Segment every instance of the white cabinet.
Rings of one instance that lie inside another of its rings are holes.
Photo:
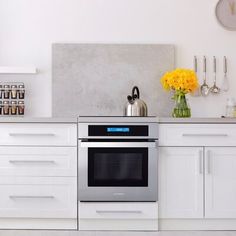
[[[158,202],[95,202],[79,202],[79,229],[82,230],[140,230],[151,231],[158,230]]]
[[[159,144],[161,146],[236,146],[236,124],[164,124],[160,125],[159,134],[160,135]]]
[[[68,123],[0,123],[0,222],[0,229],[62,229],[77,229],[77,125]]]
[[[210,148],[206,148],[205,161],[205,203],[205,218],[236,218],[236,147],[212,147]]]
[[[58,124],[50,123],[10,123],[12,124],[4,123],[0,123],[0,145],[21,146],[77,146],[77,128],[76,124],[72,124],[56,123]]]
[[[203,148],[197,147],[161,147],[159,155],[159,214],[160,218],[199,218],[203,217]]]
[[[77,182],[75,178],[67,178],[59,177],[55,178],[47,177],[34,177],[30,178],[26,177],[0,177],[0,218],[31,218],[64,219],[71,219],[77,217],[77,195],[76,186]]]
[[[1,147],[0,145],[0,176],[63,176],[72,176],[77,177],[77,147],[21,147],[7,146]]]

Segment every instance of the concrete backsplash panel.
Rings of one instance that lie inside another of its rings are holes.
[[[165,72],[174,68],[174,45],[138,44],[64,44],[58,43],[53,45],[52,50],[52,84],[53,94],[52,96],[53,116],[68,116],[87,115],[104,116],[108,115],[119,116],[124,114],[124,107],[127,101],[127,95],[131,94],[132,87],[136,85],[140,90],[140,97],[148,104],[148,115],[170,116],[173,105],[170,94],[163,91],[160,82],[160,78]]]

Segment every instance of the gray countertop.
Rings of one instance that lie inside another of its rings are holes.
[[[77,117],[72,118],[54,117],[0,117],[0,123],[77,123]]]
[[[122,121],[127,123],[132,122],[138,123],[139,122],[157,122],[161,124],[236,124],[236,118],[182,118],[160,117],[123,117]],[[0,123],[77,123],[77,117],[66,118],[62,117],[0,117]],[[97,122],[95,121],[102,122],[106,121],[108,120],[104,117],[95,118],[91,117],[80,117],[79,120],[81,122]],[[109,122],[115,122],[120,121],[120,116],[117,120],[117,117],[109,117]]]
[[[160,117],[161,118],[157,118],[158,122],[158,123],[163,124],[199,124],[236,124],[236,118],[182,118]]]

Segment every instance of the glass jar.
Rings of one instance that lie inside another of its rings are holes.
[[[10,85],[4,85],[3,89],[4,87],[4,99],[9,99],[10,97]]]
[[[175,106],[172,113],[172,117],[179,118],[184,118],[191,117],[191,110],[188,105],[187,102],[185,94],[181,93],[177,93],[174,95],[175,105]]]
[[[9,113],[10,110],[9,101],[3,101],[3,114],[5,115],[9,115],[10,111]]]
[[[24,99],[25,97],[25,86],[22,84],[18,86],[18,90],[19,88],[18,93],[18,98],[20,99]]]
[[[3,111],[2,101],[0,101],[0,115],[2,115]]]
[[[233,98],[229,98],[227,99],[226,110],[226,117],[231,118],[235,117],[235,99]]]
[[[25,106],[23,101],[19,101],[18,104],[18,115],[24,115],[25,111]]]
[[[17,86],[16,85],[12,85],[11,88],[11,99],[17,99]]]
[[[17,115],[17,101],[11,101],[11,105],[10,110],[11,111],[10,114],[13,115]]]

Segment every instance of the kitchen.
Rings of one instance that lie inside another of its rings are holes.
[[[207,59],[207,82],[212,87],[214,78],[213,69],[213,55],[217,60],[217,85],[221,86],[223,78],[223,57],[226,56],[228,60],[229,91],[214,95],[194,97],[188,95],[188,101],[191,107],[192,118],[188,120],[178,119],[182,126],[172,129],[172,118],[156,118],[159,125],[159,145],[164,156],[168,156],[175,166],[166,166],[166,162],[160,162],[160,173],[165,170],[171,173],[168,186],[169,195],[177,198],[165,198],[165,208],[160,208],[159,216],[163,217],[158,234],[179,234],[175,231],[171,233],[161,230],[235,230],[234,215],[232,199],[228,198],[228,205],[217,200],[219,208],[209,209],[207,203],[214,193],[220,194],[220,188],[230,194],[231,189],[219,181],[214,191],[203,197],[206,192],[206,185],[212,186],[207,171],[208,160],[212,163],[213,157],[207,158],[208,153],[219,156],[227,148],[225,156],[234,156],[234,120],[230,119],[223,120],[219,118],[226,113],[227,98],[234,98],[235,80],[236,72],[234,67],[235,55],[235,32],[227,30],[216,21],[215,10],[218,0],[206,1],[181,0],[173,1],[155,0],[107,1],[103,0],[69,1],[61,0],[56,2],[43,0],[27,1],[0,0],[0,15],[1,47],[0,64],[7,67],[7,73],[0,73],[1,82],[23,82],[26,90],[24,118],[12,118],[4,117],[0,119],[2,130],[1,135],[4,148],[1,153],[7,152],[14,156],[18,153],[37,156],[39,149],[42,156],[46,151],[45,161],[50,161],[58,151],[63,150],[62,166],[52,171],[52,163],[38,163],[39,169],[27,170],[21,166],[19,170],[23,182],[30,184],[31,179],[25,176],[35,176],[37,184],[49,183],[58,187],[52,194],[59,193],[60,184],[68,186],[68,194],[72,186],[76,186],[75,151],[77,147],[77,117],[60,118],[50,118],[53,114],[55,102],[59,108],[56,112],[64,114],[64,110],[60,110],[60,103],[73,107],[86,103],[86,112],[82,113],[75,109],[73,114],[94,115],[98,111],[102,112],[99,105],[96,109],[96,103],[101,96],[85,101],[75,97],[68,103],[69,91],[62,100],[60,95],[54,96],[55,74],[63,72],[60,60],[53,60],[53,49],[65,44],[123,44],[174,45],[174,51],[171,61],[165,60],[168,53],[163,54],[163,59],[157,63],[163,73],[167,70],[166,65],[184,68],[193,68],[193,58],[196,54],[198,61],[199,81],[202,85],[204,75],[202,69],[204,54]],[[60,226],[69,228],[78,223],[73,218],[77,213],[72,204],[77,200],[77,194],[71,193],[69,201],[65,194],[60,196],[68,208],[59,212],[59,220],[54,221],[56,205],[48,205],[47,211],[39,214],[51,216],[52,220],[41,220],[41,227],[37,226],[40,222],[27,221],[27,214],[36,217],[38,208],[33,212],[24,212],[25,216],[12,220],[2,219],[0,228],[26,229],[30,228],[56,228]],[[113,103],[107,105],[107,115],[123,115],[123,107],[134,85],[128,79],[134,75],[140,78],[146,74],[135,73],[131,70],[126,77],[129,84],[122,93],[118,94],[125,87],[119,87],[120,79],[113,79],[114,87],[95,85],[107,94],[102,101],[108,98],[113,99]],[[151,104],[145,82],[140,87],[140,96],[148,105],[149,115],[171,116],[171,95],[159,89],[155,99],[157,106]],[[177,173],[182,172],[180,163],[185,164],[187,161],[189,170],[198,170],[199,174],[175,177]],[[33,137],[25,137],[19,142],[19,134],[43,133],[47,136],[37,137],[37,143]],[[11,185],[14,181],[14,171],[7,175],[7,171],[2,180]],[[226,163],[218,159],[217,165],[227,168],[233,165],[233,160]],[[184,192],[180,183],[189,178],[188,186],[191,191]],[[216,137],[188,137],[196,134],[221,135]],[[183,157],[191,156],[193,161],[172,157],[178,153]],[[53,201],[45,186],[45,195],[49,199],[42,199],[42,202]],[[71,85],[71,78],[65,76],[63,86]],[[6,231],[0,233],[18,235],[24,231]],[[24,235],[32,235],[43,234],[39,231],[27,231]],[[212,228],[203,221],[203,217],[209,217]],[[68,232],[64,231],[65,235],[87,233],[75,231]],[[221,178],[230,178],[233,184],[233,172],[229,172],[230,177],[225,175]],[[12,127],[12,123],[19,125],[16,131]],[[222,218],[222,221],[213,222],[213,218]],[[204,124],[207,117],[212,125]],[[0,218],[7,216],[3,209]],[[160,88],[160,74],[156,82]],[[101,68],[95,68],[91,73],[98,72]],[[156,214],[148,215],[155,220]],[[35,190],[34,194],[44,194]],[[168,218],[174,215],[175,221]],[[190,179],[196,184],[192,187]],[[142,65],[138,71],[144,71]],[[166,194],[161,186],[161,193]],[[53,66],[57,62],[56,71]],[[17,147],[25,147],[19,151]],[[67,164],[68,169],[62,169]],[[191,236],[191,231],[185,233]],[[45,164],[49,165],[45,171]],[[217,234],[224,235],[224,231]],[[160,176],[166,178],[164,173]],[[23,68],[23,73],[18,73]],[[179,150],[180,146],[185,148]],[[67,219],[62,219],[66,215]],[[93,109],[89,110],[90,105]]]

